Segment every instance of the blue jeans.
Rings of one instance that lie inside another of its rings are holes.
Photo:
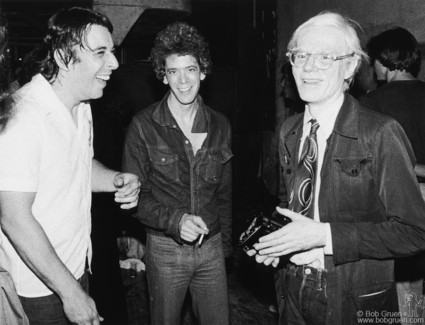
[[[19,296],[24,310],[28,318],[31,325],[69,325],[70,323],[67,319],[64,313],[62,301],[60,299],[55,293],[50,295],[41,297],[31,298]],[[88,280],[88,274],[86,273],[78,280],[84,290],[88,293],[88,289],[89,285]]]
[[[326,271],[319,270],[306,266],[298,266],[288,263],[282,271],[282,276],[278,279],[279,283],[276,283],[277,288],[280,285],[282,297],[278,300],[279,304],[284,304],[279,306],[279,310],[281,314],[279,324],[292,325],[324,325],[326,320],[327,303],[326,288]]]
[[[193,311],[201,325],[229,325],[229,315],[227,283],[221,234],[216,235],[204,241],[200,248],[197,242],[192,245],[185,244],[179,245],[171,238],[147,234],[147,254],[146,258],[147,274],[151,306],[151,325],[180,325],[182,305],[188,288],[191,294]]]

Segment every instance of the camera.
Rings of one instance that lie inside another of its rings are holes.
[[[240,235],[239,242],[239,246],[246,252],[252,249],[254,244],[258,243],[259,238],[264,236],[281,228],[292,221],[291,219],[276,212],[269,217],[264,216],[262,212],[255,216],[253,220],[247,229]]]

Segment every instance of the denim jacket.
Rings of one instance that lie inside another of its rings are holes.
[[[229,256],[232,251],[231,241],[232,205],[231,129],[230,125],[226,117],[206,106],[199,95],[197,99],[199,107],[195,117],[192,132],[207,133],[207,137],[195,156],[191,144],[177,124],[168,107],[167,100],[169,93],[160,101],[152,105],[135,115],[128,129],[124,148],[123,163],[123,170],[133,173],[139,176],[141,183],[141,193],[136,217],[145,225],[147,232],[156,235],[172,237],[177,243],[182,244],[179,231],[179,223],[184,213],[201,216],[210,231],[204,241],[221,231],[223,241],[225,256]]]
[[[409,142],[402,128],[394,119],[361,107],[358,102],[349,95],[345,95],[345,99],[337,118],[333,131],[328,140],[321,172],[321,184],[319,196],[319,207],[321,222],[330,222],[332,237],[333,256],[325,256],[325,266],[328,271],[327,286],[328,305],[327,324],[357,324],[356,315],[367,310],[391,311],[397,308],[397,298],[395,289],[393,268],[394,258],[412,255],[425,250],[425,203],[421,195],[413,170],[415,158]],[[295,164],[302,130],[303,114],[288,119],[283,125],[280,137],[279,149],[282,181],[281,198],[284,206],[287,201],[286,189],[291,188],[296,168]],[[368,295],[377,292],[381,294]]]

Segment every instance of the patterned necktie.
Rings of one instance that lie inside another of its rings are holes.
[[[313,209],[315,176],[317,169],[317,164],[318,150],[316,133],[319,126],[318,122],[314,119],[309,120],[311,127],[310,133],[305,139],[301,155],[295,177],[294,181],[294,185],[292,189],[289,204],[289,209],[304,215],[313,219],[314,207]]]

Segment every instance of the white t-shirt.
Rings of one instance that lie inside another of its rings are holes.
[[[88,104],[82,103],[71,113],[56,96],[51,86],[43,76],[37,74],[31,81],[16,92],[16,112],[6,129],[0,136],[0,191],[36,192],[32,210],[33,215],[42,227],[61,260],[77,279],[83,275],[87,255],[91,259],[91,244],[90,240],[91,224],[90,208],[91,204],[91,178],[93,151],[93,139],[91,110]],[[0,230],[0,264],[9,271],[14,281],[18,294],[27,297],[41,297],[52,293],[22,261],[4,234]],[[72,115],[76,116],[77,124]]]

